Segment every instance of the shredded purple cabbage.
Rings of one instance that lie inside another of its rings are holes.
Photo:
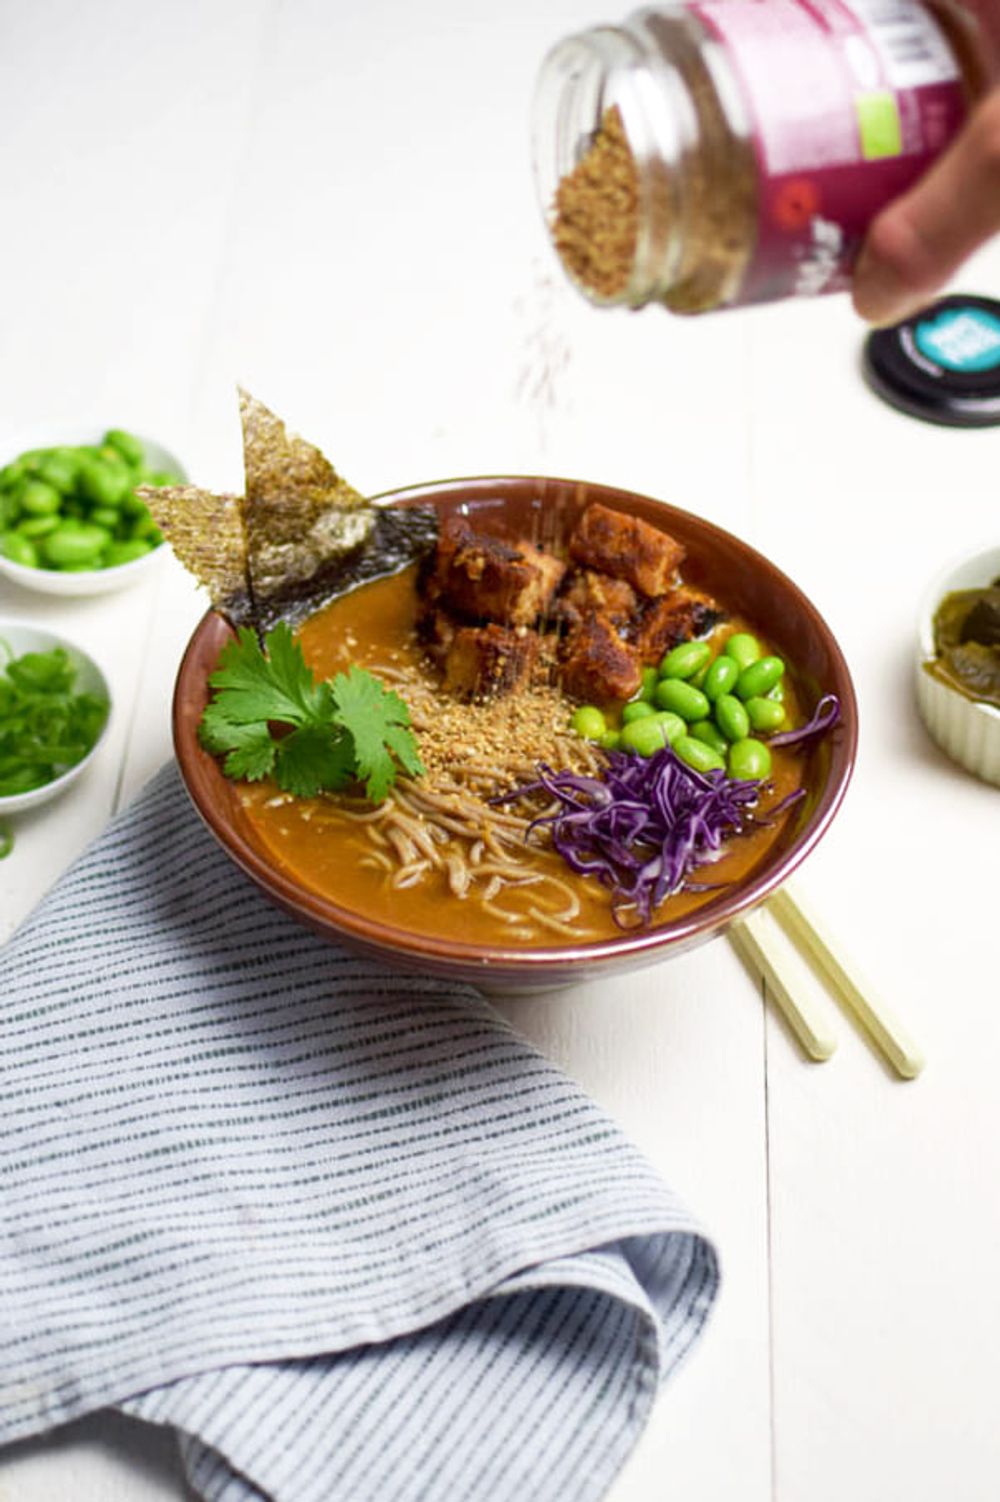
[[[609,752],[607,772],[600,778],[539,766],[537,779],[493,800],[498,804],[541,793],[560,804],[555,812],[535,819],[529,829],[548,827],[554,848],[577,874],[594,876],[611,892],[614,920],[621,926],[647,926],[664,898],[677,891],[696,868],[717,858],[725,836],[748,827],[763,785],[762,781],[731,779],[722,771],[699,773],[682,762],[668,746],[648,758],[621,752]],[[621,914],[625,908],[634,911],[634,920],[627,925]]]
[[[801,727],[769,736],[768,745],[773,748],[788,748],[804,744],[824,734],[837,724],[841,715],[840,701],[835,694],[827,694],[820,699],[809,722]]]

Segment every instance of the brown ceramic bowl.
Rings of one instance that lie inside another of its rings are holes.
[[[458,512],[471,514],[484,529],[502,535],[552,538],[566,535],[585,505],[594,500],[662,526],[686,545],[685,580],[721,597],[730,608],[749,619],[795,667],[798,685],[810,707],[825,692],[838,695],[843,719],[815,756],[811,796],[753,872],[692,913],[644,932],[633,932],[602,941],[531,948],[484,946],[417,934],[376,921],[309,890],[279,866],[257,842],[233,786],[197,741],[197,725],[208,696],[207,678],[232,630],[220,616],[210,611],[196,629],[180,667],[174,698],[174,741],[182,774],[198,812],[232,859],[274,902],[328,939],[398,967],[466,979],[493,990],[541,989],[625,971],[662,960],[709,938],[770,895],[807,856],[829,826],[843,798],[854,763],[857,735],[856,700],[847,666],[834,637],[814,606],[782,572],[749,545],[701,518],[646,497],[604,486],[548,478],[482,477],[423,485],[379,497],[380,505],[433,505],[442,519]]]

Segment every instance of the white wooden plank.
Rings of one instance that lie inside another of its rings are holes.
[[[838,823],[802,874],[803,887],[876,985],[903,1015],[928,1054],[927,1072],[913,1085],[891,1080],[844,1019],[840,1051],[822,1070],[798,1068],[785,1050],[769,1050],[777,1497],[827,1502],[847,1496],[867,1502],[903,1495],[916,1502],[948,1495],[979,1502],[995,1495],[1000,1453],[994,1398],[1000,1377],[1000,1303],[992,1292],[1000,1243],[1000,1217],[989,1181],[1000,1121],[993,1067],[1000,1036],[996,1007],[993,845],[996,791],[950,766],[927,738],[916,715],[911,680],[917,598],[945,558],[995,532],[998,432],[953,432],[922,425],[884,408],[861,384],[855,367],[861,332],[845,307],[778,310],[754,331],[754,481],[761,539],[825,608],[849,657],[860,698],[862,733],[857,775]],[[1000,256],[989,251],[962,277],[963,286],[997,285]]]

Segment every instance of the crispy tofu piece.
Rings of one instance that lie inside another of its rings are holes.
[[[685,555],[685,548],[667,533],[641,520],[594,502],[584,513],[569,543],[569,553],[573,560],[587,567],[627,581],[644,596],[654,597],[667,593],[674,581],[674,574]]]
[[[631,699],[641,685],[641,663],[636,649],[623,640],[608,617],[596,612],[584,619],[566,640],[561,670],[562,686],[569,695],[585,702],[601,702]]]
[[[442,603],[469,620],[486,620],[509,626],[528,626],[547,613],[565,571],[565,564],[526,542],[511,543],[474,531],[464,518],[454,518],[443,527],[439,540],[435,571],[436,592]]]
[[[458,626],[454,619],[444,611],[429,605],[419,616],[417,622],[417,632],[418,638],[432,660],[441,667],[454,639]]]
[[[528,681],[538,657],[540,640],[537,634],[523,630],[518,631],[491,623],[484,626],[458,628],[444,653],[444,688],[459,698],[483,700],[513,693]]]
[[[649,603],[642,614],[634,637],[642,664],[656,663],[670,649],[682,642],[702,636],[724,617],[725,612],[712,597],[694,588],[682,585],[660,598]]]
[[[579,569],[569,575],[565,581],[557,603],[559,614],[572,625],[578,625],[583,618],[594,613],[602,613],[617,626],[624,626],[631,620],[637,609],[637,597],[631,585],[626,580],[613,578],[609,575],[588,569]]]

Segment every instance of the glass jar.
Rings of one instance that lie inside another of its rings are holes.
[[[653,301],[687,313],[846,289],[867,226],[878,211],[917,179],[958,132],[976,95],[985,88],[985,70],[974,24],[945,0],[931,7],[920,0],[691,0],[635,12],[619,25],[595,27],[559,42],[542,65],[534,116],[535,170],[544,213],[563,266],[578,289],[597,304],[639,307]]]

